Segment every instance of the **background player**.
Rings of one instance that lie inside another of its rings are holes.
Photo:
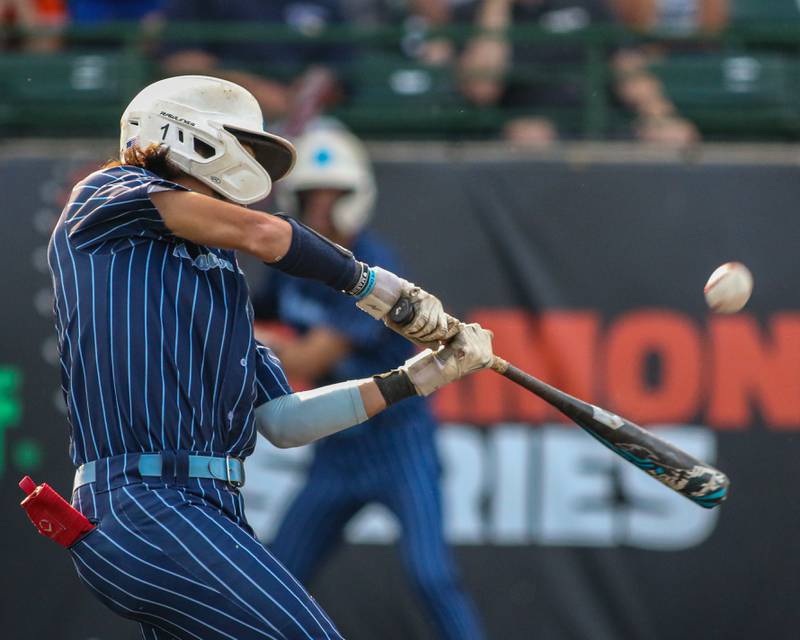
[[[396,515],[403,530],[401,549],[405,567],[442,639],[469,640],[482,637],[475,609],[460,586],[452,556],[443,538],[441,497],[439,485],[440,465],[434,441],[435,421],[424,399],[418,398],[393,407],[360,426],[318,442],[305,486],[291,503],[270,549],[298,579],[306,585],[341,540],[343,526],[367,503],[382,503]],[[256,318],[279,320],[300,332],[297,338],[288,340],[268,330],[257,330],[257,335],[277,351],[288,374],[319,384],[329,384],[370,375],[371,371],[390,369],[412,355],[412,344],[352,307],[346,298],[316,282],[288,277],[273,271],[255,299]],[[276,191],[279,206],[324,235],[351,250],[359,259],[396,271],[397,264],[391,251],[367,226],[377,194],[368,154],[357,138],[330,119],[309,128],[297,143],[298,163]]]
[[[243,459],[253,451],[257,430],[278,446],[298,446],[354,425],[402,399],[431,391],[491,361],[491,335],[475,325],[462,325],[448,347],[423,354],[387,375],[292,394],[277,357],[253,339],[252,306],[235,250],[245,250],[287,273],[322,281],[333,288],[351,293],[368,313],[381,318],[401,295],[414,299],[419,317],[412,339],[443,340],[452,330],[435,298],[385,270],[367,267],[346,251],[296,222],[240,207],[263,198],[294,163],[293,145],[262,130],[262,114],[254,97],[238,85],[211,77],[185,76],[158,81],[137,94],[122,116],[120,160],[78,182],[53,231],[47,257],[52,271],[63,388],[69,411],[72,459],[77,469],[72,504],[98,526],[69,548],[82,582],[112,610],[140,623],[145,639],[332,639],[342,637],[311,597],[256,539],[247,522],[239,489],[244,482]]]

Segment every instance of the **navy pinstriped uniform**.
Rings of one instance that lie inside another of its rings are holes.
[[[367,502],[382,503],[396,515],[402,528],[401,550],[405,566],[442,638],[457,640],[472,640],[483,637],[474,607],[461,588],[451,554],[443,537],[441,496],[439,487],[440,465],[434,441],[436,423],[424,399],[415,397],[396,404],[361,425],[318,441],[307,482],[290,506],[269,549],[305,585],[328,555],[339,544],[343,527]],[[356,308],[350,301],[318,283],[295,278],[273,271],[255,301],[258,318],[278,319],[304,333],[316,327],[326,327],[348,338],[352,349],[320,384],[363,378],[395,368],[414,353],[410,343]],[[395,260],[387,247],[368,231],[360,234],[351,248],[358,259],[395,271]]]
[[[337,639],[341,637],[314,600],[254,536],[246,520],[240,493],[223,481],[188,477],[189,454],[245,457],[253,451],[256,437],[254,408],[265,401],[291,392],[278,359],[252,337],[252,312],[247,287],[234,252],[195,245],[171,235],[148,196],[155,190],[184,189],[144,170],[126,166],[97,171],[77,185],[53,233],[49,247],[63,386],[69,414],[71,457],[76,466],[97,459],[96,482],[79,487],[73,494],[73,504],[98,526],[70,549],[81,580],[113,611],[139,622],[145,639]],[[138,454],[161,451],[164,467],[163,478],[139,476]]]

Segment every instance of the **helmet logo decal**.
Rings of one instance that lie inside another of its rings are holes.
[[[322,166],[328,165],[332,162],[333,156],[332,152],[326,148],[321,148],[315,153],[314,157],[314,161],[317,165]]]
[[[179,123],[185,124],[193,127],[196,126],[196,123],[184,118],[183,118],[162,110],[159,115]]]

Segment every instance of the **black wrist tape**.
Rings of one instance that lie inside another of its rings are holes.
[[[373,376],[373,378],[386,403],[387,407],[404,399],[418,395],[416,389],[405,371],[396,369],[379,375]]]
[[[287,254],[270,266],[291,275],[320,281],[338,290],[356,294],[366,285],[361,282],[367,279],[368,267],[355,259],[351,252],[321,235],[295,219],[283,214],[275,214],[287,221],[292,227],[292,238]]]

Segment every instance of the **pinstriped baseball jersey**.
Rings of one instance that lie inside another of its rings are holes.
[[[55,294],[54,304],[61,362],[62,385],[71,426],[71,456],[75,464],[128,452],[179,450],[246,456],[252,452],[256,438],[254,408],[269,399],[292,392],[276,356],[252,337],[252,311],[247,286],[234,252],[192,244],[171,234],[148,196],[156,190],[186,190],[141,168],[122,166],[94,172],[75,187],[51,237],[48,253]]]

